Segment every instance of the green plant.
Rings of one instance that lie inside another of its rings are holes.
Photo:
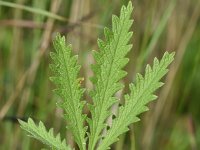
[[[133,8],[130,1],[127,7],[123,6],[120,13],[120,17],[114,16],[112,18],[112,31],[107,28],[104,29],[105,37],[105,41],[98,39],[99,52],[94,51],[94,56],[96,64],[92,65],[92,69],[94,73],[94,77],[90,78],[95,88],[89,93],[93,100],[93,104],[87,104],[92,116],[90,119],[84,114],[82,112],[85,101],[81,101],[81,98],[85,90],[80,85],[80,78],[77,77],[81,66],[77,64],[77,56],[72,55],[72,49],[70,45],[65,46],[65,38],[57,35],[53,43],[54,45],[55,51],[50,54],[54,64],[49,65],[54,74],[55,75],[49,79],[59,87],[54,91],[64,100],[58,105],[65,110],[65,119],[67,120],[69,129],[72,133],[75,141],[78,145],[79,149],[84,150],[88,149],[91,150],[97,149],[102,150],[108,149],[111,144],[117,141],[119,136],[128,130],[128,126],[133,123],[139,121],[138,115],[143,112],[149,110],[145,105],[157,97],[152,93],[164,84],[160,80],[167,72],[168,65],[173,61],[174,53],[169,54],[167,51],[160,61],[156,58],[154,60],[152,69],[148,64],[145,70],[145,75],[137,74],[135,84],[131,83],[129,86],[130,90],[130,94],[125,94],[125,104],[119,107],[119,112],[115,119],[113,119],[110,129],[107,129],[106,133],[103,136],[102,132],[106,127],[106,119],[111,115],[110,108],[111,106],[119,101],[114,95],[119,90],[123,89],[124,85],[120,81],[127,73],[121,69],[128,63],[128,58],[125,57],[133,45],[127,44],[132,36],[132,32],[128,32],[133,22],[130,18]],[[22,128],[31,134],[31,136],[41,141],[49,146],[53,149],[67,150],[72,148],[66,145],[65,140],[62,141],[59,134],[54,138],[53,129],[47,130],[41,121],[37,127],[31,118],[27,123],[19,120]],[[84,126],[84,121],[88,121],[89,130],[87,130],[87,126]]]

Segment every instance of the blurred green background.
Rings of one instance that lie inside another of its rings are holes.
[[[70,133],[66,131],[65,127],[66,123],[62,117],[62,110],[54,106],[60,98],[51,92],[55,88],[49,80],[50,72],[48,66],[50,62],[49,53],[52,48],[52,40],[57,32],[59,32],[67,37],[67,41],[73,45],[74,53],[79,55],[79,62],[82,66],[80,76],[84,77],[83,85],[89,89],[93,88],[88,78],[92,75],[90,64],[94,62],[91,53],[92,49],[98,50],[96,42],[97,37],[103,38],[103,26],[111,27],[111,18],[112,14],[119,14],[120,9],[123,4],[127,4],[128,0],[36,0],[0,0],[0,150],[32,150],[39,149],[44,147],[41,143],[31,138],[27,137],[25,132],[20,129],[16,118],[26,119],[31,116],[37,122],[41,119],[48,128],[54,127],[55,132],[60,131],[63,137],[67,137],[69,144],[74,144]],[[122,135],[117,143],[112,146],[112,149],[119,150],[196,150],[200,149],[200,0],[133,0],[134,10],[133,16],[134,20],[134,24],[132,28],[134,32],[134,36],[131,42],[133,45],[133,49],[128,55],[130,62],[126,68],[128,75],[123,81],[127,86],[129,82],[134,81],[135,73],[139,72],[143,73],[144,67],[147,63],[151,64],[154,57],[160,58],[165,51],[176,51],[176,57],[166,78],[162,80],[167,84],[156,93],[159,97],[158,101],[153,102],[149,105],[150,111],[141,115],[141,121],[131,126],[129,131],[126,135]],[[127,92],[127,87],[123,90],[123,94]],[[89,99],[86,92],[84,98]]]

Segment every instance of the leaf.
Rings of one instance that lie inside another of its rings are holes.
[[[167,68],[174,58],[174,53],[169,54],[167,51],[160,61],[156,58],[154,60],[152,69],[148,64],[145,70],[145,75],[137,74],[135,84],[132,83],[129,85],[130,89],[130,94],[125,94],[125,104],[119,107],[119,113],[114,118],[111,126],[106,126],[106,120],[111,114],[110,109],[112,105],[116,103],[118,100],[114,95],[125,86],[119,81],[128,74],[123,69],[129,60],[125,57],[132,47],[132,45],[128,44],[133,33],[129,31],[133,22],[130,18],[133,10],[132,4],[130,1],[127,7],[122,6],[119,18],[113,14],[112,19],[112,30],[106,28],[104,29],[105,41],[98,39],[97,41],[100,51],[94,51],[93,55],[95,59],[96,63],[91,66],[94,73],[94,77],[90,78],[95,88],[89,93],[93,100],[93,104],[88,104],[88,107],[91,113],[91,118],[87,118],[87,116],[81,112],[86,102],[81,100],[85,89],[81,88],[80,83],[84,78],[78,78],[78,74],[80,70],[80,65],[77,64],[77,56],[72,55],[72,50],[71,46],[65,44],[65,38],[58,34],[53,42],[55,51],[50,53],[53,63],[49,65],[54,75],[49,79],[57,85],[57,89],[53,90],[64,100],[58,104],[65,112],[65,119],[67,120],[69,129],[72,133],[77,144],[80,150],[92,150],[104,150],[109,149],[109,146],[118,140],[118,136],[129,130],[128,126],[133,123],[139,121],[138,115],[148,110],[147,103],[158,98],[153,93],[164,84],[159,80],[168,72]],[[48,145],[53,149],[64,150],[70,150],[71,148],[65,144],[65,141],[61,141],[59,133],[55,138],[53,133],[53,129],[51,129],[47,132],[45,127],[41,121],[37,127],[32,119],[28,119],[28,123],[19,120],[22,128],[29,132],[31,136],[39,140]],[[90,129],[86,137],[87,126],[83,126],[86,119]],[[106,129],[105,137],[102,137],[102,131]],[[89,139],[88,145],[86,147],[86,139]]]
[[[30,136],[36,139],[41,141],[43,143],[47,145],[52,149],[63,150],[72,150],[68,145],[67,147],[66,142],[65,140],[61,140],[60,135],[61,134],[57,134],[55,138],[52,127],[48,132],[46,129],[43,123],[41,122],[40,121],[38,127],[31,118],[29,118],[27,123],[21,120],[19,120],[19,122],[21,126],[21,128],[25,130],[29,133],[30,133]]]
[[[57,89],[53,90],[64,100],[58,105],[65,110],[65,117],[68,122],[68,125],[69,129],[73,134],[74,138],[78,145],[81,150],[85,150],[86,148],[86,142],[85,137],[86,131],[86,127],[84,127],[84,122],[86,118],[86,116],[82,114],[83,106],[84,106],[84,102],[80,101],[81,98],[84,92],[84,89],[80,87],[80,78],[77,77],[80,69],[80,65],[77,64],[77,56],[72,56],[72,49],[70,45],[65,46],[65,38],[60,36],[59,34],[58,34],[53,42],[54,48],[55,48],[55,52],[51,52],[50,54],[52,59],[53,59],[53,64],[50,65],[51,70],[53,71],[54,75],[53,77],[50,77],[50,80],[54,82],[57,86]]]
[[[131,2],[130,2],[127,7],[123,6],[121,10],[120,17],[113,15],[112,18],[112,30],[105,28],[104,31],[105,37],[105,41],[98,39],[98,45],[100,50],[99,52],[95,51],[94,56],[96,63],[92,67],[94,75],[91,80],[95,86],[95,89],[91,92],[91,96],[93,100],[93,105],[89,107],[90,111],[91,111],[92,119],[88,119],[90,129],[89,140],[89,150],[93,150],[97,143],[100,138],[100,134],[105,126],[105,120],[110,114],[109,110],[112,105],[118,101],[113,95],[125,86],[119,82],[127,73],[121,69],[128,63],[128,58],[125,58],[126,55],[130,50],[133,46],[128,44],[129,41],[132,36],[132,32],[128,32],[132,24],[133,20],[130,20],[131,15],[133,8]]]
[[[113,120],[113,123],[111,127],[107,132],[104,138],[98,148],[98,150],[104,150],[109,149],[109,146],[113,143],[117,141],[119,136],[120,135],[129,130],[127,126],[135,122],[139,121],[138,115],[145,111],[149,110],[148,109],[146,105],[149,102],[156,99],[158,97],[152,93],[164,84],[159,80],[168,72],[167,66],[173,61],[174,57],[174,53],[169,54],[167,51],[162,58],[160,62],[159,62],[157,58],[154,59],[153,67],[151,68],[148,64],[145,70],[145,74],[144,78],[141,74],[137,74],[135,84],[130,84],[130,94],[125,95],[125,105],[120,107],[119,109],[119,113],[116,119]]]

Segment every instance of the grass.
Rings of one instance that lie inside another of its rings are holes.
[[[86,79],[92,74],[89,69],[89,65],[93,60],[87,55],[90,50],[97,49],[95,37],[102,37],[102,26],[110,26],[110,20],[112,12],[118,12],[121,5],[128,2],[127,0],[120,1],[116,0],[109,1],[91,0],[84,2],[72,0],[32,1],[34,0],[1,0],[0,3],[0,109],[0,130],[1,134],[0,139],[0,149],[38,149],[43,147],[40,143],[28,138],[19,128],[16,119],[20,117],[26,120],[30,115],[37,121],[39,117],[48,127],[53,126],[57,130],[64,131],[64,124],[59,116],[63,112],[59,109],[54,109],[54,105],[58,97],[50,93],[53,87],[48,78],[50,72],[48,68],[49,60],[49,51],[52,47],[51,41],[57,31],[61,32],[68,37],[68,41],[74,45],[75,51],[80,57],[80,63],[85,62],[80,74],[86,78],[82,84],[91,89],[91,83]],[[199,77],[200,73],[200,52],[200,2],[197,0],[186,0],[183,4],[181,0],[172,1],[157,0],[147,1],[133,0],[134,8],[134,26],[133,24],[134,37],[132,41],[134,49],[132,53],[129,53],[130,63],[126,69],[129,73],[127,78],[123,82],[128,82],[132,81],[134,73],[138,70],[142,71],[143,65],[155,56],[160,55],[165,51],[176,50],[176,61],[172,67],[170,73],[167,77],[165,87],[159,93],[160,100],[158,100],[156,104],[152,105],[153,109],[142,117],[144,121],[136,124],[128,134],[124,135],[118,143],[113,146],[113,149],[144,149],[149,150],[164,149],[183,149],[177,145],[182,145],[189,149],[198,148],[200,140],[196,134],[200,127],[199,95],[200,81]],[[178,141],[181,132],[186,138]],[[71,134],[62,132],[63,137]],[[72,140],[67,141],[73,144]],[[122,93],[127,93],[125,89]],[[132,66],[138,66],[134,69]]]

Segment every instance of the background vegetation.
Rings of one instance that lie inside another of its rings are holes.
[[[54,127],[56,131],[60,130],[63,137],[67,136],[68,142],[73,144],[71,134],[66,132],[61,109],[54,107],[58,97],[51,92],[53,87],[48,78],[51,73],[48,68],[49,60],[49,51],[52,50],[52,41],[56,32],[60,32],[67,37],[68,42],[72,44],[74,49],[74,53],[79,55],[80,64],[82,64],[81,74],[84,78],[83,85],[91,89],[91,83],[88,79],[92,74],[89,66],[93,61],[90,50],[97,49],[96,38],[103,36],[103,26],[111,27],[111,13],[118,14],[122,4],[127,4],[128,0],[37,0],[0,0],[0,149],[5,150],[16,150],[21,149],[25,150],[34,149],[38,149],[44,146],[37,141],[29,138],[19,127],[17,118],[26,119],[30,116],[37,121],[44,120],[46,127]],[[199,91],[200,87],[200,0],[133,0],[134,10],[133,17],[135,21],[133,25],[134,37],[131,42],[133,43],[133,49],[128,56],[130,59],[129,65],[125,68],[129,74],[123,82],[127,83],[134,80],[135,72],[143,72],[144,64],[152,62],[153,57],[162,55],[166,50],[171,51],[176,51],[176,57],[170,71],[165,80],[165,86],[158,92],[159,101],[151,103],[150,111],[141,116],[142,121],[130,127],[132,129],[125,135],[121,136],[120,141],[111,147],[117,150],[128,149],[132,150],[136,149],[149,150],[185,150],[190,149],[195,150],[200,149],[200,97]],[[89,99],[87,93],[84,98]],[[126,93],[127,88],[122,92]]]

